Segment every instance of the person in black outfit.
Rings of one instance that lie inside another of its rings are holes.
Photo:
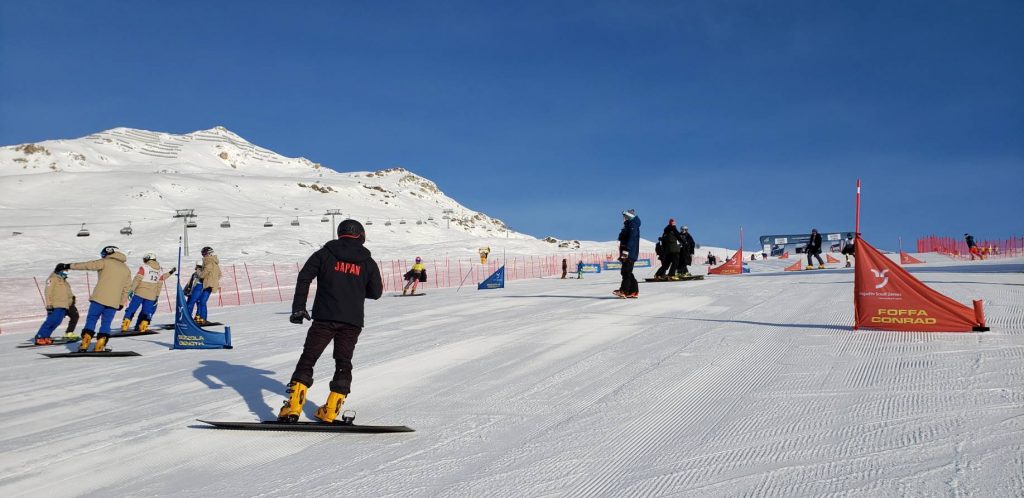
[[[809,241],[805,249],[807,256],[808,269],[813,269],[812,257],[816,258],[818,262],[818,269],[824,269],[825,267],[823,260],[820,256],[822,243],[822,238],[816,229],[812,229]]]
[[[566,279],[568,266],[566,258],[563,258],[562,265],[562,272],[561,279]]]
[[[852,235],[847,237],[847,238],[840,252],[845,256],[845,265],[847,268],[851,267],[850,257],[855,255],[855,244]]]
[[[633,272],[634,265],[639,256],[639,246],[641,221],[634,209],[623,211],[623,227],[618,237],[619,245],[619,260],[621,264],[620,273],[622,277],[620,288],[612,292],[617,296],[623,298],[638,298],[638,284]]]
[[[307,388],[313,384],[313,367],[329,343],[334,342],[335,373],[330,384],[330,392],[327,402],[316,411],[316,418],[324,422],[333,422],[339,413],[346,397],[350,392],[352,376],[352,357],[357,340],[364,324],[364,299],[380,299],[384,289],[379,269],[369,250],[364,247],[365,233],[362,225],[357,220],[345,219],[338,227],[338,239],[330,241],[309,258],[299,273],[289,321],[301,325],[304,318],[314,321],[308,330],[302,353],[288,385],[289,397],[279,413],[278,422],[296,422],[305,403]],[[314,278],[318,282],[313,306],[312,319],[305,308],[310,284]]]
[[[692,264],[692,259],[695,252],[696,245],[692,236],[689,232],[687,226],[683,226],[680,233],[680,242],[681,240],[679,272],[682,277],[690,277],[691,275],[688,270],[688,266]]]
[[[74,336],[74,332],[80,317],[79,312],[76,306],[76,297],[72,296],[70,307],[67,310],[67,316],[69,320],[65,335],[66,338],[70,339],[78,336]]]
[[[678,268],[680,255],[681,239],[680,235],[675,225],[675,219],[670,219],[667,226],[664,228],[662,237],[660,238],[662,250],[662,264],[655,274],[655,278],[664,280],[675,277]]]

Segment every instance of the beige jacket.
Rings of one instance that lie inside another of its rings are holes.
[[[163,272],[158,262],[154,260],[150,260],[139,267],[132,282],[129,290],[139,297],[147,300],[154,301],[158,298],[161,291],[163,281],[171,275],[169,272]]]
[[[203,282],[203,289],[209,288],[214,293],[220,290],[220,285],[221,271],[219,267],[219,258],[215,255],[211,254],[203,257],[203,268],[199,275]]]
[[[71,269],[76,270],[98,271],[98,279],[90,299],[90,301],[109,307],[118,308],[125,304],[131,279],[131,271],[125,263],[126,257],[122,252],[116,252],[104,258],[87,262],[71,263]]]
[[[51,274],[46,283],[45,298],[47,307],[68,309],[71,306],[73,297],[72,289],[66,280],[55,273]]]

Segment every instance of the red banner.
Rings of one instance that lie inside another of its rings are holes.
[[[738,250],[728,261],[719,266],[708,270],[708,274],[730,275],[742,273],[742,251]]]
[[[857,261],[854,284],[855,296],[855,330],[860,328],[905,331],[944,332],[968,332],[974,330],[984,330],[984,317],[976,314],[975,310],[929,288],[905,270],[886,257],[862,238],[857,239]]]
[[[796,260],[793,264],[785,268],[784,267],[784,271],[799,271],[803,270],[802,266],[802,262],[800,260]]]
[[[826,254],[826,261],[829,263],[839,263],[840,261],[839,259],[835,258],[830,254]]]
[[[911,264],[921,264],[925,262],[917,259],[905,252],[900,252],[900,264],[904,265]]]

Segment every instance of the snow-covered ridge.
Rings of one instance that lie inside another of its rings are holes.
[[[220,126],[180,135],[128,128],[115,128],[82,137],[0,147],[0,248],[15,256],[0,263],[0,269],[43,270],[57,260],[79,260],[107,244],[117,245],[127,252],[153,250],[169,256],[176,249],[184,220],[171,218],[178,209],[195,209],[197,226],[189,231],[190,243],[214,246],[219,253],[237,261],[301,260],[331,236],[332,228],[323,221],[328,210],[341,211],[335,222],[350,216],[366,224],[370,249],[386,258],[473,253],[482,246],[518,253],[538,254],[570,250],[609,251],[608,243],[582,243],[565,247],[510,230],[503,221],[469,208],[446,196],[436,183],[399,166],[375,171],[339,172],[303,157],[291,158],[252,143]],[[90,237],[76,237],[83,224]],[[131,237],[119,232],[131,225]]]

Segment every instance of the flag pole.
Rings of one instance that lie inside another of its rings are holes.
[[[861,183],[860,179],[857,180],[856,195],[856,200],[855,223],[855,244],[860,235],[860,216],[861,194]]]

